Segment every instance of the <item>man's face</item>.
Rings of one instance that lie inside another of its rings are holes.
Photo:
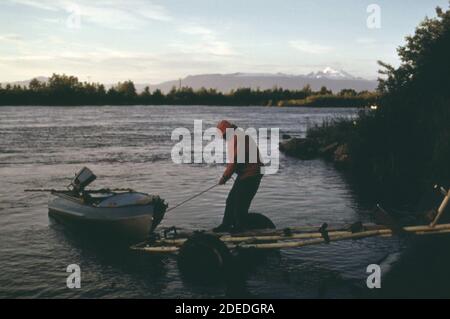
[[[226,137],[226,133],[224,133],[219,129],[217,127],[217,130],[219,134],[219,136],[223,139],[227,138]]]

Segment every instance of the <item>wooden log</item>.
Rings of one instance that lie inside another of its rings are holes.
[[[241,233],[234,234],[224,233],[211,233],[221,237],[223,236],[240,237],[269,236],[270,235],[283,235],[286,233],[296,234],[297,233],[316,233],[321,226],[296,226],[294,227],[289,227],[282,229],[271,229],[259,230],[245,231]],[[348,231],[351,225],[349,224],[347,225],[329,225],[327,229],[329,232],[336,231]],[[177,228],[177,233],[176,238],[179,239],[183,238],[187,238],[193,235],[195,231],[186,231],[182,229]],[[373,224],[366,224],[364,226],[366,230],[370,230],[383,229],[387,227]],[[210,233],[209,231],[206,233]]]
[[[173,253],[178,252],[179,248],[180,247],[174,246],[133,246],[129,248],[132,250],[153,253]]]
[[[439,225],[435,225],[434,227],[429,225],[417,226],[407,226],[403,228],[404,230],[408,232],[431,231],[446,229],[450,229],[450,224],[441,224]]]
[[[431,223],[430,225],[431,227],[435,227],[440,218],[444,212],[450,200],[450,190],[448,190],[446,195],[439,208],[438,207],[438,212],[435,218]]]
[[[442,230],[426,231],[420,231],[414,233],[417,235],[433,235],[442,234],[446,234],[450,233],[450,229],[440,229]]]
[[[310,233],[311,232],[303,233],[294,233],[291,235],[272,235],[272,232],[265,236],[263,232],[259,232],[259,235],[250,236],[222,235],[223,236],[218,235],[219,238],[226,243],[254,242],[273,241],[299,240],[302,239],[313,239],[322,238],[322,234],[318,232]],[[422,232],[426,232],[446,229],[450,229],[450,224],[444,224],[433,227],[427,225],[421,226],[412,226],[404,227],[403,230],[408,233]],[[156,245],[181,246],[188,238],[178,238],[176,239],[162,239],[155,242]],[[392,236],[392,230],[388,228],[381,228],[360,232],[355,234],[365,234],[371,231],[382,231],[380,236]],[[353,235],[350,231],[329,231],[328,234],[331,239],[337,236]]]
[[[272,243],[252,244],[248,244],[236,245],[236,248],[243,248],[247,249],[249,248],[266,249],[289,248],[296,248],[311,245],[326,243],[325,239],[321,238],[302,241],[293,241]],[[380,230],[368,231],[357,233],[344,235],[334,236],[330,236],[330,242],[352,239],[368,238],[369,237],[392,234],[392,230],[386,229],[384,230]]]
[[[320,238],[302,241],[285,241],[273,243],[249,244],[244,243],[236,245],[236,248],[255,248],[259,249],[294,248],[318,244],[326,243],[325,239]],[[330,240],[332,242],[353,239],[369,238],[370,237],[379,236],[388,237],[393,235],[393,231],[390,229],[384,229],[380,230],[367,231],[351,234],[347,234],[334,236],[329,234]],[[417,226],[405,227],[404,230],[412,234],[419,235],[433,235],[450,233],[450,224],[436,225],[434,228],[429,226]]]
[[[289,236],[283,235],[256,236],[252,236],[246,237],[245,236],[239,237],[225,236],[220,238],[222,241],[234,243],[234,242],[253,241],[266,241],[285,240],[306,239],[310,239],[321,238],[323,234],[315,232],[317,233],[307,233],[293,234]],[[334,231],[327,233],[331,236],[347,235],[352,233],[348,231]]]
[[[244,236],[236,237],[228,235],[222,236],[218,236],[223,242],[228,243],[252,242],[259,241],[272,241],[285,240],[308,239],[321,238],[323,234],[319,233],[299,233],[301,234],[283,235],[274,235]],[[178,239],[162,239],[155,242],[157,244],[168,245],[181,246],[188,239],[184,238]],[[329,232],[329,236],[349,235],[353,233],[347,231],[336,231],[332,232]]]

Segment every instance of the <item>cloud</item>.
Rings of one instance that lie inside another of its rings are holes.
[[[0,56],[0,75],[9,77],[0,79],[6,81],[11,80],[11,74],[17,79],[33,78],[37,74],[48,75],[54,73],[63,73],[80,76],[82,80],[89,78],[98,81],[109,83],[127,78],[131,78],[138,79],[144,76],[151,74],[155,69],[161,72],[159,57],[149,53],[144,52],[111,50],[107,48],[97,48],[87,51],[82,49],[74,50],[72,48],[64,50],[49,50],[46,52],[28,52],[28,54]]]
[[[84,61],[89,64],[92,63],[105,61],[113,59],[120,60],[145,60],[154,59],[153,55],[141,52],[112,50],[105,48],[96,48],[98,49],[84,50],[56,50],[53,52],[48,52],[44,54],[29,54],[4,56],[0,56],[0,62],[15,62],[28,61],[33,62],[63,60],[70,60],[74,62],[80,62]]]
[[[62,73],[79,76],[80,80],[98,81],[104,83],[113,83],[127,79],[131,79],[138,83],[158,83],[165,80],[170,80],[189,74],[206,73],[213,69],[219,72],[225,72],[230,64],[219,57],[206,56],[196,53],[173,52],[153,53],[144,51],[126,50],[113,50],[106,47],[100,48],[85,47],[72,44],[71,48],[47,50],[36,52],[30,50],[24,54],[0,56],[0,81],[22,80],[35,77],[37,75],[43,75],[47,76],[53,73]]]
[[[232,56],[236,54],[232,47],[229,43],[225,41],[220,39],[217,33],[213,30],[203,26],[199,25],[192,24],[190,25],[184,25],[179,27],[179,31],[184,34],[196,40],[193,41],[189,39],[189,42],[184,42],[172,43],[171,46],[185,53],[207,54],[217,56]]]
[[[37,9],[64,13],[68,18],[70,14],[79,14],[82,23],[85,22],[92,23],[104,27],[116,29],[135,29],[144,26],[149,20],[166,22],[172,20],[171,16],[164,7],[147,1],[139,0],[99,0],[95,1],[81,0],[76,1],[64,0],[7,0],[17,5],[28,6]]]
[[[51,72],[72,74],[81,76],[88,75],[95,75],[98,80],[109,82],[114,79],[129,78],[133,77],[138,78],[145,76],[146,72],[166,72],[173,64],[176,61],[185,63],[189,65],[190,56],[182,54],[175,55],[165,54],[154,54],[143,51],[139,52],[134,50],[115,50],[104,47],[99,47],[95,48],[74,44],[69,48],[63,49],[57,48],[39,52],[29,51],[19,55],[13,54],[0,56],[0,65],[17,73],[30,74],[31,78],[35,74],[51,74]]]
[[[29,6],[35,8],[50,11],[58,11],[58,8],[54,6],[54,2],[43,0],[44,1],[28,0],[10,0],[8,1],[14,4]]]
[[[23,42],[23,38],[19,35],[15,34],[7,34],[1,35],[0,33],[0,41],[9,42],[14,42],[16,43]]]
[[[45,22],[48,27],[54,24],[64,24],[71,13],[81,13],[81,27],[89,24],[106,28],[128,30],[138,30],[147,27],[149,21],[160,21],[177,34],[162,44],[162,50],[151,50],[151,46],[143,45],[141,49],[128,49],[120,43],[110,43],[107,39],[95,44],[75,36],[69,39],[57,32],[29,39],[13,53],[0,54],[0,76],[19,79],[31,77],[41,74],[62,73],[78,75],[82,79],[90,79],[107,83],[128,78],[138,81],[159,81],[172,79],[184,74],[206,73],[213,69],[218,72],[227,70],[230,64],[235,63],[237,55],[232,46],[218,30],[198,23],[189,23],[173,18],[163,6],[140,0],[99,0],[95,1],[81,0],[74,1],[64,0],[6,0],[16,5],[26,6],[35,10],[41,10],[40,21]],[[20,40],[20,36],[0,34],[0,41]]]
[[[293,48],[299,51],[310,54],[324,54],[329,52],[333,49],[331,47],[313,43],[303,40],[291,40],[293,41],[289,41],[289,45]]]

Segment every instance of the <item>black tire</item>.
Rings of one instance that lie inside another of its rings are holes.
[[[246,230],[250,230],[269,229],[275,229],[276,227],[274,223],[267,217],[261,214],[257,213],[249,213],[244,219],[244,226]]]
[[[177,260],[179,269],[182,276],[186,279],[211,283],[225,279],[232,260],[232,256],[227,246],[216,236],[210,234],[200,233],[196,233],[189,238],[182,246],[180,249]]]

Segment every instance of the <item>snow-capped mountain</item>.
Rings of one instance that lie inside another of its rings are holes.
[[[347,72],[340,70],[339,71],[334,69],[330,67],[326,67],[324,70],[316,72],[309,73],[307,76],[312,78],[321,79],[319,78],[336,79],[357,79],[357,78]]]

